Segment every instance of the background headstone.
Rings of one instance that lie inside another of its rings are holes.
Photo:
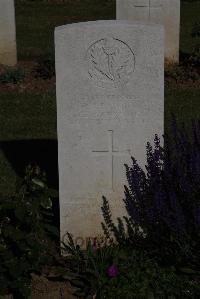
[[[180,23],[180,0],[116,0],[116,5],[117,13],[116,11],[117,19],[121,20],[138,21],[144,23],[148,23],[163,24],[165,28],[165,58],[171,62],[179,62],[179,45]]]
[[[12,66],[16,64],[17,62],[16,39],[15,19],[15,15],[14,0],[0,0],[0,64],[2,64]]]
[[[143,167],[146,161],[146,141],[152,141],[154,134],[163,134],[164,111],[164,36],[163,27],[158,25],[144,25],[121,21],[99,21],[93,22],[81,23],[57,27],[55,32],[56,62],[57,114],[58,138],[59,179],[61,238],[68,231],[76,237],[75,241],[81,245],[85,246],[87,238],[101,234],[101,216],[102,194],[109,199],[114,218],[125,214],[123,202],[122,202],[124,186],[126,182],[124,163],[131,163],[131,155],[135,157]]]

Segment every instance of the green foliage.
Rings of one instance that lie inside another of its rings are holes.
[[[37,76],[38,76],[44,79],[51,79],[54,75],[55,77],[55,62],[54,58],[51,57],[53,56],[47,56],[49,57],[39,59],[38,62],[38,66],[36,72],[37,70]]]
[[[19,68],[13,68],[9,67],[1,74],[0,75],[0,83],[5,83],[3,84],[9,83],[16,84],[23,81],[25,77],[25,73],[23,69]]]
[[[186,275],[179,275],[176,271],[174,267],[161,267],[155,260],[142,250],[138,250],[127,246],[121,246],[113,244],[95,247],[89,242],[87,249],[81,251],[73,242],[72,236],[68,235],[68,240],[64,247],[67,253],[71,255],[66,258],[67,269],[62,273],[62,277],[69,280],[76,289],[75,294],[82,298],[93,299],[91,298],[99,299],[128,298],[132,299],[147,298],[192,298],[200,292],[200,287],[193,279],[189,279]],[[108,276],[108,269],[112,264],[117,270],[116,276],[112,277]]]
[[[192,52],[192,54],[189,59],[189,63],[192,67],[197,69],[198,71],[199,77],[200,75],[200,42],[199,44],[198,39],[200,36],[200,22],[195,22],[193,27],[192,29],[191,36],[197,40],[197,42]]]
[[[198,44],[194,49],[192,55],[190,56],[189,61],[190,64],[194,69],[195,67],[198,73],[198,77],[200,78],[200,44]]]
[[[189,59],[188,63],[190,63],[190,66],[176,65],[171,65],[166,67],[165,72],[165,77],[168,78],[174,79],[176,82],[176,83],[190,80],[195,81],[200,79],[200,75],[198,71],[194,68],[198,62],[199,58],[197,54],[196,52],[196,54],[192,54]]]
[[[123,199],[128,215],[124,218],[125,224],[118,220],[118,224],[113,223],[108,201],[104,198],[102,209],[105,223],[103,227],[107,237],[114,235],[118,243],[123,244],[131,244],[134,248],[137,244],[142,248],[153,252],[162,263],[166,263],[180,268],[185,264],[200,270],[197,266],[200,260],[198,249],[200,242],[200,236],[199,232],[200,222],[200,209],[199,192],[200,170],[200,145],[199,122],[192,122],[192,130],[186,130],[184,126],[178,128],[175,119],[172,124],[171,132],[170,136],[165,136],[165,147],[161,147],[159,137],[155,135],[154,148],[148,142],[147,147],[147,156],[146,173],[141,169],[136,160],[132,157],[132,166],[125,165],[128,185],[125,189],[125,198]]]
[[[51,202],[46,185],[45,175],[40,170],[38,166],[33,166],[29,165],[26,170],[26,175],[15,196],[8,198],[1,198],[0,201],[0,286],[1,284],[0,295],[12,292],[16,298],[28,298],[30,291],[31,273],[35,271],[40,271],[42,265],[51,262],[52,258],[49,252],[50,236],[57,234],[56,230],[51,224],[51,219],[52,213],[51,206]]]
[[[185,55],[185,57],[181,58],[180,64],[178,65],[168,65],[165,69],[165,77],[173,79],[177,82],[192,81],[200,80],[200,44],[197,44],[194,48],[191,54],[192,55]]]
[[[108,201],[103,197],[103,205],[102,209],[104,218],[103,229],[107,238],[114,237],[121,246],[130,246],[135,250],[145,251],[164,269],[170,267],[174,267],[176,273],[179,273],[181,278],[187,274],[193,275],[194,279],[199,282],[200,274],[199,262],[200,258],[199,252],[200,236],[199,232],[200,218],[199,183],[200,175],[200,142],[199,127],[200,123],[192,123],[192,130],[188,131],[184,126],[178,128],[175,119],[172,124],[171,136],[165,136],[165,147],[161,147],[159,138],[156,136],[154,142],[154,149],[148,142],[147,147],[147,155],[146,174],[132,157],[132,166],[125,165],[128,183],[128,187],[125,186],[125,196],[124,201],[128,215],[123,220],[118,218],[118,223],[114,223]],[[191,291],[193,297],[196,293],[200,295],[200,286],[197,282],[197,289]],[[185,284],[191,284],[196,288],[194,284],[186,277]]]
[[[192,37],[200,37],[200,22],[195,22],[192,30],[192,34],[191,32]]]
[[[65,268],[60,272],[60,276],[70,281],[77,289],[76,295],[86,299],[139,298],[183,298],[187,299],[200,298],[200,270],[199,265],[200,257],[199,252],[200,236],[199,232],[200,220],[199,190],[200,168],[200,140],[199,129],[200,123],[192,123],[192,131],[187,132],[184,127],[178,128],[174,119],[172,126],[171,136],[165,136],[165,147],[161,147],[159,138],[155,135],[154,148],[148,143],[147,148],[147,158],[146,173],[141,169],[133,157],[131,166],[125,165],[128,185],[125,189],[125,196],[124,201],[128,215],[122,219],[118,218],[118,223],[114,223],[108,201],[104,197],[102,210],[104,218],[103,228],[107,242],[99,244],[96,239],[88,244],[86,250],[82,250],[74,244],[72,236],[69,234],[63,250],[69,255],[66,259]],[[111,240],[115,236],[115,243]]]
[[[186,54],[181,53],[180,65],[170,65],[166,67],[165,71],[165,75],[167,78],[171,78],[175,80],[177,82],[190,80],[195,81],[200,79],[200,47],[199,40],[198,40],[200,36],[200,22],[198,21],[199,22],[195,22],[191,31],[191,35],[193,42],[194,40],[194,45],[191,46],[191,53],[189,54],[184,53]]]

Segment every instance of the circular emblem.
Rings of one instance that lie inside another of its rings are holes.
[[[133,52],[129,46],[124,42],[116,38],[104,38],[99,40],[94,43],[88,48],[86,56],[89,76],[98,86],[116,88],[127,84],[131,76],[134,71],[135,65],[135,56]]]

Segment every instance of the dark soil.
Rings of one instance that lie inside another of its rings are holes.
[[[30,299],[76,299],[77,297],[73,295],[73,290],[69,282],[63,281],[51,281],[46,278],[42,276],[40,276],[32,275],[32,293]],[[13,299],[13,295],[8,295],[0,297],[2,299]]]
[[[11,91],[19,93],[27,92],[38,93],[51,91],[56,89],[56,80],[54,75],[51,79],[45,79],[41,78],[37,72],[38,63],[30,61],[26,61],[24,62],[20,62],[17,66],[25,71],[25,77],[23,81],[16,84],[10,83],[1,83],[0,81],[0,92],[6,92]],[[166,87],[174,88],[177,89],[181,89],[200,88],[200,79],[195,81],[191,80],[176,80],[172,78],[168,77],[165,78],[165,83]],[[0,74],[4,72],[5,68],[4,66],[0,65]]]
[[[24,70],[25,74],[25,77],[22,82],[18,82],[17,84],[9,83],[1,83],[0,81],[0,92],[6,92],[11,91],[19,93],[26,92],[31,92],[36,93],[47,92],[53,90],[55,90],[55,76],[50,79],[45,79],[41,78],[37,72],[38,63],[34,62],[27,61],[25,62],[19,62],[16,68],[20,68]],[[4,72],[6,68],[4,66],[0,65],[0,74]]]
[[[59,299],[63,298],[68,299],[73,299],[78,298],[73,295],[73,291],[71,286],[69,282],[63,281],[64,282],[56,281],[50,281],[44,277],[40,276],[33,275],[32,286],[32,292],[31,299]]]

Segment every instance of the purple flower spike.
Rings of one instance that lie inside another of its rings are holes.
[[[110,265],[112,266],[108,267],[107,271],[107,275],[111,278],[116,277],[119,273],[118,268],[114,265]]]

